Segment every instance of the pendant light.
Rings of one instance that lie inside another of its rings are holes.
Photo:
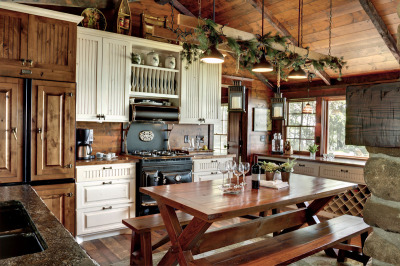
[[[308,101],[304,107],[303,106],[302,113],[305,114],[311,114],[313,113],[313,109],[311,105]],[[308,94],[307,98],[309,98],[309,94],[310,84],[312,81],[312,76],[310,73],[307,78],[308,78],[308,83],[307,90]]]
[[[271,63],[266,60],[265,49],[262,50],[262,55],[260,59],[260,62],[254,64],[252,70],[254,72],[269,72],[273,71],[273,67]],[[264,34],[264,0],[262,2],[262,37]]]
[[[202,55],[200,60],[205,63],[215,64],[219,64],[224,62],[224,57],[221,52],[219,52],[216,46],[216,44],[214,44],[210,46],[208,50],[205,51]],[[215,23],[215,0],[213,2],[213,20]]]
[[[299,0],[299,6],[298,25],[298,43],[299,47],[302,47],[302,41],[303,21],[303,0]],[[289,73],[288,78],[291,79],[306,79],[307,77],[307,75],[305,71],[299,67],[297,70],[294,69]]]

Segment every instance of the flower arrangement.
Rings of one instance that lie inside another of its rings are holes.
[[[261,166],[261,168],[265,170],[265,172],[272,173],[278,170],[279,170],[280,167],[276,164],[272,162],[266,162],[264,161]]]
[[[284,163],[280,165],[280,171],[283,172],[293,172],[293,169],[296,164],[297,164],[296,159],[296,158],[292,160],[288,159],[287,162]]]
[[[318,150],[319,145],[313,144],[311,145],[309,145],[307,150],[311,153],[316,153]]]

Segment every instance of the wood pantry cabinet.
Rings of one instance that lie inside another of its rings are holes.
[[[0,76],[7,76],[37,79],[63,81],[75,82],[76,50],[76,41],[77,28],[76,23],[70,22],[23,13],[0,9]]]
[[[130,80],[130,54],[132,50],[130,43],[116,34],[106,33],[97,30],[78,28],[78,35],[77,58],[77,102],[76,107],[77,121],[125,122],[129,121],[129,102]]]
[[[74,178],[75,148],[75,84],[71,83],[46,81],[38,81],[34,80],[32,83],[32,102],[31,145],[31,181],[55,179]]]
[[[195,60],[188,68],[182,67],[181,104],[181,114],[180,123],[195,124],[212,124],[218,122],[221,118],[221,64],[208,64],[200,62],[200,60]],[[183,66],[186,66],[186,61],[182,62]]]
[[[36,192],[44,202],[49,209],[71,234],[75,235],[75,183],[70,183],[66,184],[56,184],[52,185],[32,186]]]
[[[0,77],[0,183],[18,182],[22,182],[22,162],[23,126],[23,80],[14,78]]]

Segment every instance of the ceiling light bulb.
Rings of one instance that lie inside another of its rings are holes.
[[[204,52],[201,58],[201,61],[207,63],[216,64],[223,63],[224,61],[224,57],[217,49],[215,45],[212,45],[210,48],[210,53],[207,53],[207,51]]]

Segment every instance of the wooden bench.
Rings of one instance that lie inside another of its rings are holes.
[[[254,243],[236,248],[193,261],[198,265],[235,265],[239,264],[250,265],[284,265],[289,264],[329,248],[340,248],[339,253],[337,258],[339,262],[344,260],[346,256],[357,260],[361,262],[365,265],[368,261],[369,257],[362,254],[362,248],[346,244],[350,239],[361,234],[362,246],[370,230],[371,232],[371,227],[364,223],[362,218],[348,215],[344,215],[333,219],[286,233]]]
[[[160,214],[155,214],[151,215],[145,216],[135,218],[125,219],[121,222],[132,230],[131,251],[130,261],[130,265],[152,265],[152,251],[163,245],[169,241],[169,237],[167,236],[162,239],[154,245],[151,244],[151,231],[153,231],[166,228],[165,227],[163,220]],[[177,215],[180,222],[181,226],[187,225],[194,217],[184,212],[176,211]]]

